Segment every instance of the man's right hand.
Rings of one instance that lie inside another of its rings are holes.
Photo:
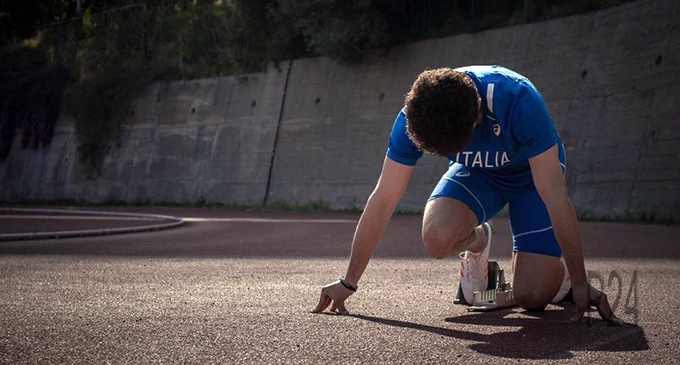
[[[332,303],[330,311],[332,312],[336,312],[343,315],[348,315],[349,313],[344,305],[345,300],[355,292],[347,289],[339,280],[326,285],[322,289],[320,299],[316,307],[310,312],[315,313],[319,313],[326,309]]]
[[[405,191],[414,167],[399,163],[386,156],[385,157],[381,174],[375,189],[369,198],[357,226],[353,240],[349,263],[347,269],[347,274],[351,273],[352,280],[358,281],[365,269],[371,257],[379,242],[397,203]],[[318,304],[311,312],[320,313],[332,304],[331,311],[343,314],[349,314],[344,305],[345,300],[355,292],[345,287],[339,280],[323,287]],[[355,281],[348,284],[356,285]]]

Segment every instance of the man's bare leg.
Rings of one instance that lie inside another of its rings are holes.
[[[433,257],[439,259],[468,250],[475,253],[483,251],[486,246],[486,238],[483,229],[477,225],[477,217],[465,204],[455,199],[441,197],[428,202],[426,206],[423,220],[422,235],[423,241],[428,253]]]
[[[486,245],[486,238],[483,229],[477,225],[477,217],[465,204],[455,199],[441,197],[433,200],[426,205],[423,223],[422,233],[423,241],[428,252],[431,256],[439,259],[468,250],[475,252],[482,252]],[[513,290],[515,299],[519,305],[528,310],[542,310],[556,295],[562,283],[564,275],[564,266],[558,257],[523,252],[513,253]]]
[[[513,255],[513,291],[516,302],[523,308],[529,310],[543,310],[547,305],[556,295],[562,283],[564,276],[564,266],[558,257],[524,252],[515,252]]]

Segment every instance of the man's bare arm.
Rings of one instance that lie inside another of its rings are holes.
[[[353,285],[357,284],[380,240],[398,202],[401,198],[406,188],[414,167],[400,164],[386,157],[384,161],[382,172],[375,189],[368,200],[366,206],[355,231],[349,263],[345,278]]]
[[[556,145],[550,149],[534,157],[529,160],[535,185],[548,210],[556,238],[562,250],[571,278],[573,292],[575,301],[578,307],[578,311],[574,319],[577,320],[582,318],[585,311],[591,305],[595,305],[603,319],[615,319],[607,300],[606,295],[588,286],[583,256],[581,235],[575,210],[568,196],[566,182],[563,175],[558,155],[558,146]]]
[[[366,268],[384,232],[396,206],[405,190],[414,167],[400,164],[385,156],[381,175],[373,192],[369,198],[355,231],[350,258],[345,277],[348,283],[353,286],[357,286],[359,280]],[[348,313],[344,306],[344,302],[353,292],[338,281],[325,286],[322,290],[319,302],[312,312],[317,313],[322,311],[332,303],[331,311],[338,311],[344,314]]]

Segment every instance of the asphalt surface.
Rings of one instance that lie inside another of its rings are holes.
[[[168,230],[121,235],[62,239],[0,242],[0,363],[377,363],[516,363],[539,362],[592,363],[676,363],[680,357],[680,266],[680,226],[581,222],[587,266],[592,278],[600,274],[617,314],[627,322],[623,327],[609,327],[591,312],[592,320],[577,324],[565,323],[575,309],[573,305],[550,306],[544,312],[529,312],[516,308],[487,313],[470,313],[452,303],[457,287],[458,258],[436,260],[428,258],[420,240],[420,216],[408,215],[394,217],[354,296],[346,302],[351,316],[309,313],[316,303],[321,286],[343,275],[358,214],[293,214],[221,211],[216,209],[105,208],[111,210],[161,214],[189,218],[184,226]],[[497,218],[491,256],[509,271],[511,238],[507,220]],[[59,219],[62,228],[73,229],[80,226],[79,220]],[[17,224],[1,219],[0,225]]]

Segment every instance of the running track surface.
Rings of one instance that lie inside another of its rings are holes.
[[[680,355],[680,226],[581,222],[587,269],[601,275],[612,304],[620,297],[616,313],[627,322],[620,328],[609,327],[592,312],[593,321],[576,324],[566,323],[575,306],[549,306],[545,312],[532,313],[516,308],[487,313],[467,313],[464,307],[452,305],[457,285],[458,258],[436,260],[428,258],[420,239],[421,216],[412,215],[395,216],[361,282],[359,291],[346,302],[351,316],[309,314],[323,285],[343,275],[358,214],[294,214],[222,211],[217,209],[129,208],[98,209],[192,217],[184,226],[170,230],[121,235],[52,240],[0,242],[0,363],[287,363],[520,363],[537,362],[596,363],[676,363]],[[509,271],[511,240],[509,225],[506,219],[496,219],[491,256]],[[61,229],[108,228],[121,222],[63,219],[57,224]],[[38,227],[38,219],[0,219],[0,232],[17,231],[19,226]],[[637,271],[637,285],[632,282]]]

